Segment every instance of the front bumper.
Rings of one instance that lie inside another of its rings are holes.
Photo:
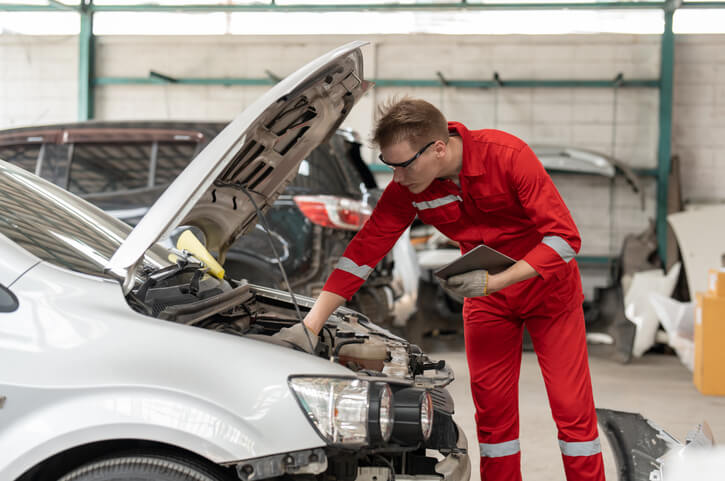
[[[335,455],[330,456],[323,447],[315,449],[279,454],[262,458],[252,459],[239,463],[235,463],[238,477],[241,481],[255,481],[274,478],[284,475],[318,475],[328,470],[329,464],[335,464]],[[354,477],[348,475],[344,478],[357,481],[469,481],[471,473],[471,464],[467,449],[468,445],[466,436],[457,424],[456,426],[458,437],[455,449],[451,450],[443,459],[436,463],[431,471],[420,473],[425,469],[415,470],[420,474],[410,475],[399,473],[392,473],[390,468],[377,466],[357,466],[357,474],[351,473]]]
[[[442,475],[444,481],[469,481],[471,474],[471,465],[470,458],[468,454],[468,444],[466,436],[459,426],[456,424],[458,432],[457,452],[453,452],[449,454],[435,466],[436,472]],[[399,479],[398,475],[395,479]]]

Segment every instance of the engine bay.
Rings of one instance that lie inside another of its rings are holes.
[[[130,306],[142,314],[169,321],[272,343],[294,349],[295,345],[271,337],[280,330],[300,322],[313,304],[313,299],[302,296],[294,296],[278,290],[250,284],[246,280],[218,279],[204,272],[199,264],[181,260],[175,264],[153,271],[145,271],[145,280],[128,294],[127,299]],[[443,361],[433,362],[416,346],[378,326],[356,311],[340,307],[330,318],[320,333],[315,355],[334,361],[362,375],[385,376],[412,381],[422,387],[443,387],[453,380],[453,373],[447,369]]]

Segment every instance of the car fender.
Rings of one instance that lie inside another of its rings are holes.
[[[6,398],[0,417],[0,479],[15,479],[8,472],[19,473],[46,457],[92,441],[135,438],[158,441],[188,449],[217,462],[228,462],[324,446],[324,442],[312,426],[288,386],[290,375],[355,376],[350,370],[320,358],[269,343],[152,318],[135,312],[127,305],[118,283],[76,273],[40,262],[12,286],[20,302],[17,311],[4,314],[0,326],[0,395]]]
[[[13,417],[13,422],[0,431],[0,475],[1,479],[14,479],[46,459],[69,449],[97,442],[112,440],[137,440],[152,441],[174,446],[197,454],[215,463],[227,463],[242,459],[254,457],[264,436],[253,424],[207,400],[193,397],[186,394],[152,387],[52,389],[53,395],[48,397],[47,388],[7,387],[3,389],[7,399],[3,414]],[[13,403],[23,403],[22,410],[13,408]],[[316,444],[325,445],[321,438]]]

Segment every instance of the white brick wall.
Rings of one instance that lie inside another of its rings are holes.
[[[76,119],[78,109],[77,98],[78,82],[78,40],[76,36],[55,36],[33,37],[17,35],[0,35],[0,128],[21,125],[49,123]]]
[[[508,131],[531,143],[560,143],[613,154],[631,167],[656,167],[659,99],[657,89],[621,89],[617,95],[615,128],[614,92],[610,89],[543,89],[377,88],[368,93],[345,123],[368,137],[375,105],[389,96],[407,94],[427,99],[437,105],[450,118],[464,122],[472,128],[497,128]],[[660,36],[611,35],[477,36],[396,35],[369,37],[372,44],[364,49],[366,76],[380,78],[434,79],[438,70],[449,79],[491,79],[497,71],[503,80],[524,79],[609,79],[621,72],[625,78],[656,78],[659,74]],[[265,69],[282,77],[327,50],[353,39],[349,36],[199,37],[134,37],[110,36],[97,39],[96,76],[147,76],[150,70],[177,77],[266,77]],[[725,164],[720,160],[725,144],[725,35],[678,36],[676,46],[673,151],[683,159],[683,193],[685,198],[725,199]],[[77,114],[78,37],[25,37],[0,35],[0,127],[74,120]],[[124,85],[99,87],[94,94],[97,119],[229,119],[265,91],[266,87]],[[618,250],[625,233],[642,231],[655,210],[655,183],[646,179],[646,210],[641,210],[636,196],[619,179],[615,188],[614,232],[610,241],[609,180],[579,176],[555,176],[555,180],[583,233],[585,254],[602,255]]]
[[[725,149],[725,35],[679,35],[676,46],[675,87],[673,113],[673,153],[679,154],[682,161],[683,195],[685,199],[720,200],[725,199],[725,164],[722,153]]]

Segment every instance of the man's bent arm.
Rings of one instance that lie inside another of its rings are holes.
[[[303,323],[317,335],[332,313],[339,307],[345,303],[345,298],[337,294],[327,291],[322,291],[311,309],[305,317]]]
[[[502,289],[518,282],[532,278],[538,275],[537,271],[527,262],[524,260],[519,260],[507,269],[497,274],[493,274],[489,276],[488,285],[488,293],[492,293]]]

